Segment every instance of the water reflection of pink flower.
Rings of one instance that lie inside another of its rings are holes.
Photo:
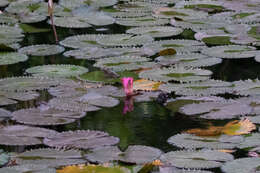
[[[125,94],[126,96],[124,102],[123,114],[127,114],[128,112],[132,112],[134,108],[133,99],[132,95],[133,96],[134,95],[133,88],[133,78],[131,77],[125,77],[121,78],[121,80]]]
[[[122,78],[121,79],[121,80],[123,87],[125,93],[127,97],[132,96],[134,94],[133,91],[133,78],[131,77],[124,77]]]
[[[129,96],[131,97],[126,97],[124,101],[123,115],[124,114],[128,114],[126,113],[131,112],[134,110],[134,106],[133,102],[134,104],[133,97]]]

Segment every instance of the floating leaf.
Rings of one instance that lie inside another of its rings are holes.
[[[211,149],[231,149],[236,147],[240,145],[241,141],[242,143],[244,139],[242,136],[234,136],[230,137],[230,136],[223,135],[216,137],[207,137],[191,135],[192,134],[181,133],[183,134],[178,134],[171,137],[167,140],[167,142],[175,146],[177,146],[181,148],[194,149],[206,148]]]
[[[43,141],[45,145],[47,145],[51,147],[64,148],[62,147],[71,148],[75,148],[90,149],[107,146],[114,145],[118,143],[119,142],[119,138],[111,136],[107,133],[100,131],[83,130],[80,130],[76,131],[69,131],[60,133],[56,135],[54,135],[47,137]]]
[[[53,168],[49,168],[45,165],[39,165],[27,164],[25,165],[21,165],[9,167],[5,167],[0,169],[0,173],[26,173],[30,172],[45,173],[56,173],[56,170]]]
[[[199,115],[201,118],[212,119],[230,119],[241,116],[242,115],[250,114],[252,112],[252,108],[248,105],[236,102],[210,102],[204,102],[204,103],[184,105],[181,109],[180,107],[180,112],[181,112],[187,115],[192,115],[201,114]]]
[[[252,158],[252,157],[248,158],[242,158],[234,160],[230,162],[226,162],[221,168],[222,171],[226,173],[238,173],[236,172],[242,173],[257,172],[258,169],[260,165],[260,158],[256,157]]]
[[[28,59],[27,55],[21,54],[22,53],[10,52],[1,52],[0,55],[0,65],[5,65],[14,64],[20,62],[26,61]]]
[[[220,167],[224,162],[231,161],[235,158],[230,154],[212,150],[189,151],[182,150],[184,151],[174,151],[163,154],[160,158],[160,159],[164,164],[177,167],[180,168],[190,168],[197,169],[202,168],[207,169],[211,168]]]
[[[227,46],[218,46],[207,48],[202,50],[202,53],[206,55],[215,57],[231,59],[246,58],[254,57],[255,55],[254,51],[252,51],[256,49],[254,47],[238,45],[231,45]]]
[[[82,165],[77,165],[79,166],[74,165],[72,166],[68,166],[57,170],[57,173],[87,173],[91,172],[92,173],[105,173],[130,173],[130,170],[127,169],[123,167],[119,166],[110,166],[92,165],[86,165],[88,166]]]
[[[43,77],[15,77],[11,78],[4,78],[0,80],[0,90],[5,91],[15,91],[13,92],[22,91],[29,91],[45,89],[49,88],[52,86],[57,86],[60,82],[61,84],[62,80],[45,78]]]
[[[181,67],[173,67],[171,68],[160,68],[162,69],[156,68],[151,70],[147,70],[139,73],[139,77],[142,78],[150,80],[166,82],[171,81],[187,82],[196,81],[201,81],[209,79],[209,78],[212,73],[211,71],[207,70],[203,70],[198,68],[196,69],[192,69]]]
[[[20,49],[19,50],[20,53],[23,53],[28,55],[37,56],[46,56],[58,54],[63,52],[64,50],[64,48],[60,46],[56,45],[42,44],[40,45],[35,45],[24,47]]]
[[[1,148],[0,151],[0,166],[2,166],[8,163],[9,159],[10,158],[8,154],[6,154]]]
[[[178,35],[184,31],[180,28],[171,27],[167,26],[154,26],[152,27],[142,27],[132,28],[127,30],[126,33],[140,35],[149,35],[155,38],[160,37],[168,37]]]
[[[0,129],[0,134],[5,135],[13,136],[24,137],[22,136],[29,137],[34,137],[43,138],[49,136],[49,135],[57,133],[56,131],[48,129],[43,128],[35,127],[20,125],[12,125],[10,126],[6,126]]]
[[[74,164],[84,164],[86,161],[82,159],[81,154],[81,152],[76,150],[62,150],[47,148],[43,149],[36,149],[17,154],[12,155],[12,159],[16,160],[16,163],[20,165],[32,164],[35,165],[44,165],[50,167],[57,167],[69,165]]]
[[[163,153],[159,149],[151,147],[138,145],[133,145],[128,147],[126,151],[122,152],[116,147],[115,146],[111,146],[102,148],[98,148],[91,151],[91,153],[85,155],[87,159],[91,161],[92,162],[105,163],[110,161],[119,160],[123,162],[130,163],[141,164],[150,163],[157,159]]]
[[[145,79],[141,79],[139,80],[135,80],[133,84],[133,89],[136,90],[152,91],[154,91],[158,90],[159,86],[163,83],[160,82],[158,82],[150,81]]]
[[[102,38],[96,41],[100,44],[106,46],[139,46],[144,44],[149,43],[153,41],[153,38],[151,36],[145,35],[139,35],[135,36],[128,34],[115,34],[111,35],[107,35]]]
[[[35,66],[27,69],[26,72],[31,74],[34,76],[39,76],[56,77],[72,77],[77,76],[84,73],[88,72],[88,69],[82,66],[71,65],[63,64],[59,64],[57,65],[49,65]]]
[[[234,121],[230,122],[231,123],[226,124],[222,130],[223,133],[229,135],[238,135],[247,134],[256,129],[256,126],[248,119],[243,119],[245,120],[236,121],[238,120]]]
[[[91,34],[87,34],[85,35],[81,35],[71,36],[66,38],[60,42],[60,44],[66,47],[74,48],[78,48],[93,47],[101,47],[101,46],[97,41],[104,37],[104,35]]]
[[[76,118],[77,119],[85,116],[85,113],[68,111],[64,111],[50,108],[46,110],[43,110],[35,108],[30,108],[32,109],[23,109],[13,112],[12,117],[13,115],[13,119],[21,123],[32,125],[43,125],[41,126],[68,124],[74,122]]]

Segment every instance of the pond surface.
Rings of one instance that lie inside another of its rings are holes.
[[[24,5],[15,0],[11,2],[4,0],[1,5],[0,26],[0,134],[0,155],[0,173],[7,171],[6,167],[22,173],[26,171],[45,172],[60,168],[60,173],[67,170],[61,166],[76,165],[89,162],[97,164],[112,163],[111,169],[117,165],[132,167],[131,172],[145,173],[141,166],[159,159],[164,166],[155,166],[147,172],[155,173],[186,172],[202,172],[259,172],[260,160],[258,155],[260,144],[260,136],[258,129],[260,111],[260,83],[258,78],[260,74],[259,61],[259,14],[260,3],[253,1],[191,1],[173,0],[151,1],[123,1],[109,0],[103,3],[97,0],[68,2],[70,0],[62,0],[55,2],[54,19],[59,43],[56,43],[47,13],[47,2],[40,0],[25,0]],[[138,88],[139,95],[126,97],[119,79],[123,77],[134,77],[134,87]],[[9,54],[16,52],[29,57],[21,62],[4,64],[5,56],[12,58]],[[50,154],[54,148],[70,150],[78,149],[72,154]],[[135,149],[129,154],[128,147],[137,145],[154,148],[144,154],[145,149]],[[51,132],[26,130],[27,126],[55,130]],[[114,149],[108,148],[115,145],[119,147],[122,153],[114,156]],[[52,45],[48,48],[43,47],[27,49],[30,45]],[[104,155],[92,155],[108,146]],[[52,148],[44,154],[37,150],[41,148]],[[96,76],[90,72],[105,73],[105,77]],[[135,81],[146,78],[146,83],[142,85]],[[55,160],[66,159],[51,165],[49,159]],[[150,81],[158,82],[148,89],[146,88]],[[44,167],[31,168],[28,164],[41,165]],[[61,51],[53,48],[55,44],[60,46]],[[66,55],[69,51],[79,49],[70,55]],[[244,164],[249,165],[247,169],[239,167]],[[167,97],[162,101],[158,101],[161,96]],[[13,27],[21,30],[13,33]],[[144,161],[138,161],[139,157],[144,157]],[[25,13],[19,12],[19,8],[25,10]],[[102,136],[99,131],[108,133]],[[153,156],[157,149],[162,150]],[[56,64],[65,66],[46,66]],[[84,78],[88,73],[91,78]],[[43,69],[32,69],[38,66]],[[108,78],[114,81],[105,82]],[[109,159],[103,162],[98,159]],[[71,38],[77,34],[79,38]],[[43,30],[33,30],[29,27]],[[149,99],[142,100],[145,96]],[[2,29],[6,26],[10,29]],[[19,127],[14,125],[26,125]]]

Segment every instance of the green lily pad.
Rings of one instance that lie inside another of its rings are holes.
[[[8,154],[6,154],[1,148],[0,150],[0,166],[2,166],[8,163],[9,162],[9,158],[10,158]]]
[[[38,66],[32,67],[26,70],[26,72],[31,74],[34,76],[39,76],[56,77],[72,77],[77,76],[84,73],[88,72],[88,69],[84,67],[80,66],[72,65],[58,64],[60,65],[48,65]]]
[[[110,74],[105,72],[106,71],[92,71],[78,76],[78,79],[85,81],[94,82],[111,83],[121,82],[120,79],[122,77],[134,77],[134,79],[136,79],[138,78],[138,74],[134,72],[128,71],[120,71],[115,74],[119,76],[114,76]]]
[[[141,164],[150,163],[155,160],[159,158],[162,153],[162,151],[156,148],[146,146],[138,145],[132,145],[127,148],[124,152],[120,151],[117,147],[113,146],[106,147],[94,149],[89,153],[84,156],[90,161],[93,162],[101,163],[105,163],[110,161],[119,160],[126,163],[130,163]]]
[[[37,28],[33,26],[26,24],[22,24],[18,25],[20,26],[22,30],[26,33],[39,33],[46,32],[50,32],[50,29],[46,28]]]
[[[25,165],[29,164],[38,165],[44,165],[50,167],[57,167],[69,165],[74,164],[84,164],[86,161],[82,159],[81,152],[76,150],[62,150],[47,148],[43,149],[36,149],[17,154],[12,155],[12,159],[16,160],[16,163],[20,165]]]
[[[46,56],[58,54],[63,52],[64,50],[64,48],[60,46],[56,45],[42,44],[40,45],[35,45],[24,47],[20,49],[19,50],[20,53],[23,53],[28,55],[37,56]]]
[[[28,56],[20,53],[12,52],[0,52],[0,65],[5,65],[14,64],[20,62],[26,61],[28,58]]]
[[[56,135],[54,135],[47,137],[43,141],[45,145],[47,145],[51,147],[55,147],[59,148],[68,147],[86,149],[92,149],[100,147],[109,146],[117,144],[119,142],[119,138],[111,136],[110,137],[108,133],[100,131],[84,130],[80,130],[76,131],[69,131],[60,133]]]
[[[168,164],[179,168],[189,168],[198,169],[202,168],[206,169],[219,167],[223,165],[224,162],[231,161],[234,159],[232,155],[228,153],[221,152],[219,151],[209,150],[189,151],[183,150],[181,151],[174,151],[163,154],[160,158],[160,159],[164,164]]]

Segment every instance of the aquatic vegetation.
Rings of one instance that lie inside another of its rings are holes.
[[[15,121],[25,124],[34,125],[39,125],[44,126],[55,125],[68,124],[73,122],[77,119],[81,118],[85,116],[85,113],[81,112],[65,111],[54,109],[50,108],[45,110],[41,110],[40,108],[33,108],[29,109],[21,109],[17,111],[13,112],[12,116]]]
[[[177,167],[180,168],[187,168],[200,169],[198,168],[206,169],[218,167],[222,166],[224,162],[231,161],[235,158],[230,154],[218,151],[210,150],[188,151],[190,150],[181,150],[179,151],[172,151],[161,155],[160,159],[164,164]]]
[[[78,48],[93,47],[102,47],[97,41],[105,36],[103,35],[91,34],[87,34],[85,35],[77,35],[68,37],[61,41],[60,44],[66,47],[74,48]]]
[[[144,44],[149,43],[153,41],[153,38],[151,36],[147,35],[139,35],[135,36],[128,34],[114,34],[112,35],[105,35],[101,38],[97,40],[98,43],[104,46],[113,46],[111,47],[121,46],[125,47],[129,46],[139,46]]]
[[[54,134],[58,133],[54,130],[47,129],[38,127],[27,126],[21,125],[11,125],[9,126],[4,126],[4,127],[0,129],[0,134],[4,135],[15,136],[21,136],[33,137],[42,138],[47,137],[52,134]]]
[[[109,69],[116,72],[142,69],[155,67],[158,66],[156,63],[147,61],[151,60],[145,57],[135,56],[114,56],[112,57],[105,58],[101,59],[98,59],[94,65],[94,67],[98,67],[102,69]]]
[[[260,158],[256,157],[252,158],[253,157],[249,158],[244,158],[236,159],[231,162],[228,162],[224,164],[221,168],[222,171],[226,173],[234,173],[238,171],[242,173],[255,172],[258,168],[260,164]]]
[[[143,16],[145,17],[129,18],[118,18],[116,21],[117,24],[125,26],[153,26],[157,25],[155,26],[165,25],[169,23],[169,19],[160,19],[149,16]]]
[[[37,165],[31,164],[28,164],[24,165],[20,165],[9,167],[0,168],[0,173],[7,173],[5,172],[12,173],[21,173],[34,172],[36,171],[40,173],[56,173],[56,170],[53,168],[48,168],[48,166],[44,165]]]
[[[2,166],[8,163],[9,159],[10,158],[8,154],[6,153],[1,149],[0,152],[0,166]]]
[[[171,27],[165,26],[156,26],[154,27],[142,27],[132,28],[127,30],[126,33],[140,35],[146,34],[144,35],[149,35],[155,38],[160,37],[168,37],[178,35],[184,31],[180,28]]]
[[[26,73],[32,74],[34,76],[54,77],[74,77],[79,75],[88,72],[88,69],[82,66],[70,65],[62,64],[58,64],[60,65],[50,65],[36,66],[26,69]]]
[[[1,52],[0,55],[0,65],[5,65],[12,64],[25,61],[28,59],[28,56],[26,55],[14,52]]]
[[[252,107],[249,106],[249,105],[237,102],[227,101],[225,102],[207,102],[195,104],[189,104],[182,107],[181,107],[179,111],[184,114],[189,115],[198,115],[202,118],[211,119],[230,119],[238,117],[241,115],[246,115],[251,113],[252,111]]]
[[[108,133],[100,131],[84,130],[79,130],[75,131],[70,131],[64,132],[54,135],[49,136],[45,138],[44,139],[43,143],[48,146],[52,147],[63,148],[75,148],[88,149],[92,149],[100,147],[109,146],[117,144],[119,142],[119,138],[111,136],[110,137]]]
[[[252,51],[256,49],[254,47],[238,45],[229,45],[227,46],[217,46],[203,49],[202,52],[202,53],[206,55],[215,57],[231,59],[243,58],[247,58],[254,57],[256,52]]]
[[[0,76],[0,143],[11,155],[0,149],[0,172],[21,173],[35,172],[42,173],[61,173],[110,172],[131,173],[194,173],[231,172],[259,172],[260,135],[258,131],[260,108],[260,82],[256,78],[259,73],[257,66],[259,59],[259,42],[260,4],[254,0],[241,0],[237,1],[227,0],[216,1],[211,0],[51,0],[0,0]],[[56,39],[56,44],[51,44],[54,40],[48,24],[56,25],[60,42]],[[88,161],[96,164],[91,166]]]
[[[129,173],[131,172],[130,169],[126,168],[122,166],[116,165],[118,166],[112,165],[94,165],[88,164],[90,165],[77,165],[67,166],[63,168],[57,170],[57,173],[72,173],[70,172],[77,173],[86,173],[90,172],[95,173],[104,173],[102,172],[111,173]]]
[[[131,145],[123,152],[118,149],[118,147],[114,146],[110,146],[106,147],[93,149],[90,153],[86,154],[85,156],[89,161],[97,163],[104,163],[114,161],[116,160],[121,161],[127,163],[142,164],[149,163],[159,158],[162,153],[162,151],[156,148],[148,146],[136,145]]]
[[[5,119],[13,117],[11,116],[11,112],[2,108],[0,110],[0,121],[4,120]]]
[[[241,136],[232,136],[232,137],[225,135],[211,137],[199,136],[191,135],[193,134],[181,133],[183,134],[178,134],[171,137],[166,141],[172,145],[182,148],[191,149],[205,149],[203,148],[210,149],[231,149],[236,147],[240,145],[240,143],[244,141],[244,138]]]
[[[63,52],[64,50],[64,48],[60,46],[56,45],[40,44],[42,45],[35,45],[24,47],[20,49],[19,50],[20,53],[23,53],[28,55],[37,56],[46,56],[58,54]]]
[[[222,134],[225,134],[230,136],[239,135],[248,134],[252,131],[256,129],[256,126],[248,119],[244,119],[239,121],[237,120],[232,121],[223,126],[215,126],[211,124],[206,128],[200,128],[190,129],[184,132],[186,133],[193,134],[199,136],[218,136]]]
[[[10,91],[17,92],[32,91],[46,89],[50,88],[50,87],[59,85],[64,80],[56,79],[52,79],[44,77],[29,77],[23,76],[25,77],[20,77],[4,78],[0,80],[0,91],[4,91],[8,92]]]
[[[139,73],[139,77],[142,78],[150,80],[162,82],[175,81],[184,82],[201,81],[209,79],[210,75],[212,74],[212,72],[208,70],[204,70],[197,68],[198,69],[194,68],[195,69],[189,68],[181,67],[175,66],[177,67],[165,68],[157,68],[150,70],[143,71]]]
[[[15,160],[17,164],[22,165],[32,164],[35,165],[43,165],[47,167],[57,167],[75,164],[83,164],[87,161],[82,159],[81,152],[77,150],[71,150],[73,149],[67,150],[61,150],[49,148],[41,148],[43,149],[39,149],[29,150],[22,153],[14,154],[11,158]]]

